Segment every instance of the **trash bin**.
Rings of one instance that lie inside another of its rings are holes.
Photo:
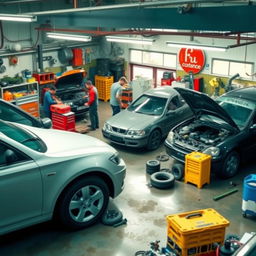
[[[246,177],[245,176],[243,187],[243,196],[242,207],[243,215],[245,218],[247,214],[256,216],[256,174],[252,174]]]

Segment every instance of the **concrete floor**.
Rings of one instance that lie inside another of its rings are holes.
[[[124,216],[128,221],[127,225],[120,226],[116,228],[107,226],[100,223],[82,231],[74,232],[69,232],[56,227],[51,221],[9,234],[1,237],[0,242],[0,255],[3,256],[55,256],[59,255],[66,256],[133,256],[136,251],[149,248],[149,242],[155,240],[161,240],[161,246],[166,246],[166,215],[199,209],[210,208],[214,208],[231,222],[225,233],[229,233],[241,235],[245,232],[249,232],[256,231],[256,217],[243,218],[241,211],[242,190],[243,178],[250,173],[255,173],[256,164],[253,164],[242,167],[242,172],[231,180],[218,180],[213,176],[211,180],[211,184],[199,189],[194,185],[181,182],[176,182],[174,188],[167,190],[162,190],[151,188],[147,185],[149,178],[145,171],[146,160],[155,159],[157,155],[166,153],[163,145],[157,150],[152,152],[148,152],[141,150],[133,150],[121,147],[116,147],[127,164],[127,174],[124,191],[119,197],[110,201],[110,207],[117,207],[122,211]],[[100,102],[99,115],[100,113],[100,128],[105,120],[110,117],[111,111],[108,103]],[[218,201],[213,201],[213,196],[221,194],[230,189],[230,181],[237,183],[238,192]],[[104,140],[99,129],[88,134]],[[162,168],[170,168],[172,160],[160,163]],[[79,122],[78,126],[81,128],[85,123]]]

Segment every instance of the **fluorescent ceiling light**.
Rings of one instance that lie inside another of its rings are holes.
[[[54,33],[47,33],[47,37],[50,37],[51,38],[63,40],[76,41],[88,42],[92,40],[92,37],[90,36],[84,36],[72,34],[68,34]]]
[[[6,14],[0,14],[0,20],[10,21],[27,22],[35,22],[37,21],[37,17],[36,16],[26,15],[22,15]]]
[[[178,43],[170,42],[166,42],[167,46],[171,47],[184,48],[188,48],[197,49],[213,51],[225,51],[229,48],[226,47],[214,46],[203,45],[199,45],[184,43]]]
[[[106,40],[111,42],[128,43],[135,44],[152,45],[155,40],[154,39],[142,38],[123,37],[113,36],[106,36]]]

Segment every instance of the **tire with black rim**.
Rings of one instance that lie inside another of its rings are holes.
[[[147,174],[151,174],[150,175],[156,172],[160,171],[160,162],[157,160],[149,160],[148,162],[147,160],[146,166],[146,170]]]
[[[174,175],[175,179],[175,180],[179,180],[179,181],[183,179],[184,175],[184,164],[180,163],[176,162],[178,163],[174,163],[171,170],[172,170],[172,174]]]
[[[158,148],[160,146],[162,138],[162,134],[161,134],[160,130],[156,129],[152,131],[149,136],[147,145],[147,149],[150,150],[154,150]]]
[[[218,176],[225,179],[230,178],[234,176],[238,173],[240,161],[240,157],[238,153],[235,151],[231,151],[226,157],[223,163],[223,165],[221,171],[222,172],[217,172],[217,176]]]
[[[107,186],[105,182],[98,177],[94,176],[90,176],[78,180],[65,190],[58,203],[57,213],[59,218],[62,223],[67,227],[74,230],[78,230],[84,228],[93,224],[99,220],[105,211],[109,201],[109,191]]]
[[[154,187],[161,189],[165,189],[172,188],[174,185],[175,179],[173,175],[173,174],[165,172],[158,172],[153,174],[152,174],[150,178],[151,184]]]

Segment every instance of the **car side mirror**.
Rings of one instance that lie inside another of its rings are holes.
[[[18,157],[15,152],[9,149],[7,149],[4,153],[5,160],[7,164],[10,164],[18,160]]]
[[[50,118],[43,118],[42,120],[41,118],[41,123],[43,127],[43,128],[50,129],[52,126],[52,122]]]

